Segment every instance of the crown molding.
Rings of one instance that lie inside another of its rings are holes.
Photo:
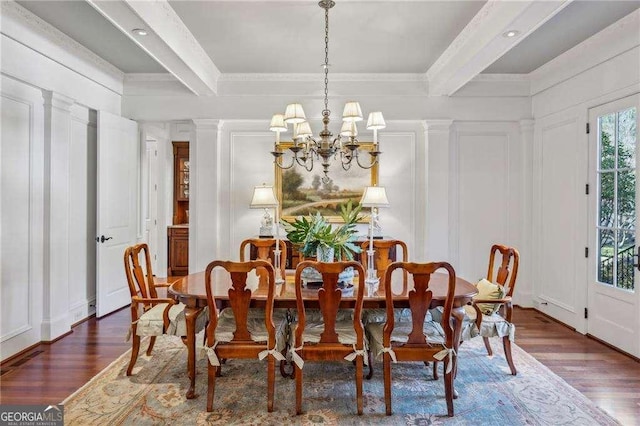
[[[114,79],[122,81],[125,75],[125,73],[113,65],[48,23],[21,6],[12,0],[4,1],[0,1],[0,10],[3,17],[3,22],[5,17],[9,17],[13,18],[25,26],[44,39],[97,68]],[[50,58],[57,62],[62,63],[61,59],[51,57],[49,53],[41,51],[29,43],[29,47]],[[18,41],[14,35],[7,32],[5,22],[2,23],[1,33]]]

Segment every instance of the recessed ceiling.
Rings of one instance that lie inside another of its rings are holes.
[[[487,73],[506,73],[525,74],[531,72],[605,28],[640,7],[640,1],[617,1],[611,0],[605,1],[576,0],[562,10],[502,57],[482,72]]]
[[[90,5],[84,1],[75,1],[17,1],[20,5],[72,38],[125,73],[163,73],[167,71],[118,29],[108,21]]]
[[[324,61],[324,12],[315,1],[249,1],[170,1],[170,4],[222,73],[321,73],[321,65]],[[337,1],[329,13],[330,28],[329,57],[331,72],[348,73],[424,73],[436,60],[486,2],[484,1]]]

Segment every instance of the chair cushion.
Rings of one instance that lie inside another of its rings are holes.
[[[384,323],[386,320],[386,309],[373,308],[375,309],[363,309],[363,324],[374,323],[379,322]],[[398,308],[394,310],[394,319],[396,323],[401,322],[412,322],[411,311],[409,308]],[[432,321],[432,316],[430,311],[428,311],[426,316],[425,321]]]
[[[247,323],[247,327],[253,341],[258,342],[267,342],[268,338],[268,333],[265,324],[265,309],[249,309]],[[217,326],[215,332],[215,340],[219,342],[230,342],[236,329],[235,318],[232,308],[225,308],[219,314]],[[283,338],[287,326],[286,313],[286,309],[276,309],[273,313],[273,320],[275,327],[276,349],[281,352],[285,347],[287,341]]]
[[[468,340],[479,335],[483,337],[503,337],[508,336],[510,341],[514,341],[515,337],[515,325],[509,322],[498,313],[487,315],[483,314],[480,330],[478,330],[475,324],[476,316],[476,312],[473,306],[465,306],[465,316],[462,333],[461,340]]]
[[[137,323],[136,332],[137,336],[158,336],[164,334],[182,336],[186,336],[186,323],[184,310],[186,306],[181,303],[171,306],[169,310],[169,325],[165,333],[163,333],[164,324],[163,321],[163,314],[168,304],[166,303],[161,303],[154,306],[140,317]],[[206,308],[196,317],[196,333],[200,331],[205,327],[208,317],[208,312]]]
[[[384,322],[367,323],[366,329],[369,340],[372,353],[378,360],[382,359],[383,341],[383,336]],[[432,321],[425,321],[423,331],[428,343],[435,345],[444,345],[445,335],[443,328],[438,322]],[[392,342],[404,343],[408,341],[408,336],[412,329],[412,322],[399,322],[394,325],[391,337]]]
[[[486,279],[481,279],[476,286],[478,290],[478,294],[473,298],[480,299],[502,299],[505,294],[504,290],[502,286],[491,282]],[[499,303],[492,304],[490,303],[483,303],[477,305],[483,313],[487,315],[493,315],[499,309],[500,305]]]

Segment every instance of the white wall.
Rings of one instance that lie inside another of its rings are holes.
[[[0,360],[5,358],[41,340],[41,324],[43,313],[43,169],[43,104],[41,91],[2,76],[0,81],[2,89],[1,94],[0,186],[0,304],[2,308],[0,316]]]
[[[592,188],[596,188],[596,182],[588,182],[588,137],[586,130],[589,108],[640,92],[640,11],[636,11],[532,73],[532,87],[535,92],[532,99],[535,128],[533,151],[532,249],[534,306],[584,333],[587,324],[583,314],[587,304],[587,260],[583,251],[588,245],[589,226],[587,219],[589,198],[585,193],[585,184],[590,183]],[[591,246],[591,253],[596,253],[596,248]]]
[[[1,288],[0,359],[5,359],[35,343],[52,340],[68,332],[71,325],[93,313],[95,298],[95,229],[96,109],[120,114],[123,73],[118,70],[52,27],[13,2],[2,2],[0,38],[2,57],[0,62],[2,107],[2,183],[0,243],[2,247],[1,270]]]

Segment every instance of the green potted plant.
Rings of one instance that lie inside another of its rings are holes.
[[[300,253],[306,257],[316,256],[319,261],[330,262],[336,259],[344,259],[353,260],[355,253],[360,253],[361,249],[356,243],[357,236],[356,223],[363,218],[360,214],[361,205],[354,207],[351,200],[346,204],[341,205],[341,217],[344,223],[335,227],[331,224],[319,213],[305,217],[298,217],[291,223],[284,220],[281,221],[290,242],[299,248]]]

